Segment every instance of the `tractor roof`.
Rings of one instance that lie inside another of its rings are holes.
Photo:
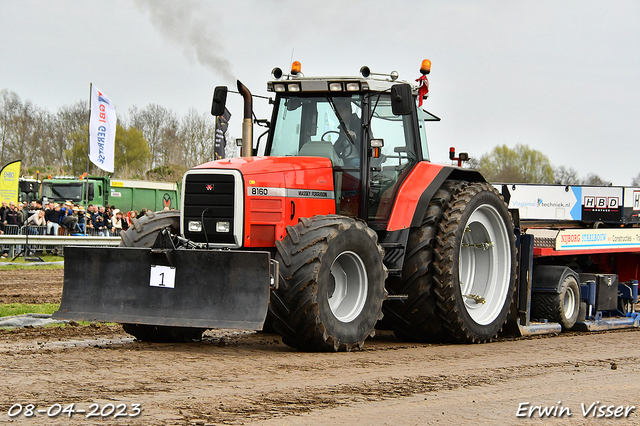
[[[417,94],[418,87],[414,84],[394,79],[390,76],[383,78],[364,77],[360,76],[337,76],[315,77],[305,77],[298,73],[296,76],[286,76],[281,79],[269,81],[267,84],[267,90],[271,92],[331,92],[335,93],[344,92],[360,92],[364,91],[377,92],[381,92],[390,91],[391,87],[396,84],[406,83],[410,85],[414,94]]]

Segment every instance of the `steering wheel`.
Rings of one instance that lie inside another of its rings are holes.
[[[329,134],[336,134],[340,135],[340,131],[330,130],[322,134],[321,139],[321,141],[328,141],[326,140],[325,140],[325,136]]]
[[[333,130],[329,130],[324,133],[321,137],[321,141],[327,141],[323,138],[329,134],[337,134],[339,135],[338,139],[334,145],[334,148],[339,158],[343,159],[348,157],[352,154],[353,148],[353,144],[348,138],[344,138],[340,139],[341,132]]]

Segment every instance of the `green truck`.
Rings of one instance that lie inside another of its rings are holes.
[[[80,179],[76,177],[56,177],[43,179],[40,186],[40,195],[44,203],[51,201],[58,203],[68,201],[86,206],[90,204],[97,205],[113,205],[124,212],[134,210],[139,211],[143,208],[155,211],[163,210],[166,206],[170,209],[179,209],[180,197],[179,186],[175,183],[142,181],[138,180],[110,179],[110,177],[90,176],[84,179]]]

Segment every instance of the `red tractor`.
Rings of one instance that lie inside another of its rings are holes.
[[[420,107],[425,87],[397,81],[397,74],[373,74],[364,66],[359,77],[305,77],[297,70],[286,76],[277,68],[266,88],[276,96],[266,139],[257,140],[262,157],[253,146],[251,93],[238,81],[238,90],[245,98],[242,157],[209,162],[189,170],[183,177],[181,211],[152,213],[134,222],[119,248],[67,248],[65,255],[65,280],[62,304],[55,316],[60,318],[123,322],[125,330],[143,341],[197,340],[207,328],[261,329],[264,325],[283,336],[283,341],[296,349],[315,351],[347,351],[361,347],[377,326],[393,329],[399,338],[415,341],[485,342],[494,338],[505,324],[514,297],[516,282],[516,238],[513,221],[501,194],[476,171],[430,163],[424,121],[440,120]],[[228,89],[220,87],[215,90],[212,114],[222,116]]]

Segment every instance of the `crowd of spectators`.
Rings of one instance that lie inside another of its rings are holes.
[[[113,206],[88,205],[87,210],[81,205],[75,205],[69,201],[62,204],[51,202],[47,203],[43,206],[40,201],[18,203],[3,201],[0,210],[0,234],[6,233],[13,224],[13,229],[25,229],[30,234],[63,235],[84,234],[99,236],[116,236],[130,227],[132,218],[141,218],[146,212],[144,208],[139,212],[135,211],[123,212]],[[0,256],[7,258],[9,251],[5,249]],[[56,249],[53,254],[58,254]]]

